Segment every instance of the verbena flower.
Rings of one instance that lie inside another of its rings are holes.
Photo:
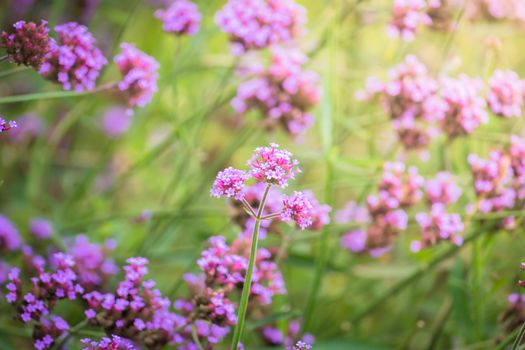
[[[311,203],[307,197],[301,192],[294,192],[291,196],[287,197],[283,200],[284,209],[281,215],[281,219],[285,221],[292,220],[303,230],[312,225],[313,219],[313,207]]]
[[[293,346],[299,337],[304,343],[312,344],[315,340],[313,336],[309,333],[304,333],[300,338],[301,323],[299,320],[293,320],[288,322],[286,332],[283,333],[280,329],[275,326],[267,326],[263,327],[260,331],[263,338],[264,342],[270,345],[284,345],[287,347]]]
[[[197,5],[190,1],[186,0],[176,0],[165,9],[160,9],[155,12],[155,16],[163,22],[163,27],[164,31],[180,35],[193,35],[198,32],[202,17],[198,10]]]
[[[279,148],[279,145],[273,143],[268,147],[258,147],[248,163],[250,170],[250,175],[258,181],[277,185],[281,187],[287,187],[289,179],[294,179],[296,174],[300,172],[298,165],[298,161],[292,158],[292,154],[288,151]]]
[[[489,106],[493,113],[499,116],[507,118],[512,117],[518,117],[522,115],[522,109],[524,104],[525,94],[525,84],[514,71],[508,70],[496,70],[489,81],[489,91],[486,98]]]
[[[370,218],[366,207],[358,205],[355,201],[348,201],[343,207],[343,208],[335,212],[334,218],[336,223],[341,224],[351,223],[364,224],[368,223],[370,220]]]
[[[330,224],[330,217],[329,213],[331,212],[332,208],[328,205],[324,204],[320,204],[311,191],[304,191],[303,195],[310,204],[311,206],[310,213],[311,211],[311,219],[312,223],[309,227],[309,229],[314,230],[320,230],[326,225]]]
[[[212,188],[210,192],[212,196],[219,198],[224,196],[227,197],[233,197],[237,199],[241,199],[243,197],[245,189],[245,184],[248,178],[248,174],[244,171],[240,170],[230,167],[220,172],[219,172],[215,180]]]
[[[462,191],[460,187],[456,183],[453,177],[450,173],[446,172],[439,172],[434,178],[425,181],[425,192],[427,199],[427,201],[431,204],[441,203],[447,205],[451,204],[456,202],[461,195]]]
[[[120,136],[126,132],[129,128],[132,122],[132,113],[126,108],[116,106],[107,109],[104,113],[100,122],[100,128],[108,137],[112,138],[116,138]]]
[[[290,41],[301,34],[306,21],[306,10],[292,0],[229,0],[219,12],[215,15],[215,21],[222,31],[229,34],[233,53],[238,55],[253,49],[261,49],[272,45],[285,43]]]
[[[107,60],[99,49],[95,45],[95,39],[85,26],[79,24],[74,22],[71,22],[54,27],[58,37],[58,41],[51,51],[47,53],[43,63],[40,68],[39,72],[44,78],[61,84],[65,90],[73,90],[77,91],[92,90],[95,88],[97,79],[103,67],[107,64]]]
[[[460,216],[457,214],[450,214],[446,213],[444,203],[433,204],[430,213],[420,213],[416,215],[416,220],[420,226],[422,239],[419,241],[413,241],[411,245],[411,250],[415,252],[434,245],[441,241],[449,241],[457,246],[462,245],[463,241],[461,233],[464,229],[464,226]]]
[[[48,34],[49,30],[46,21],[41,21],[40,26],[33,22],[18,21],[13,25],[14,31],[13,33],[2,32],[0,40],[0,47],[6,49],[9,60],[18,64],[28,66],[38,70],[42,63],[46,54],[52,50],[52,42]]]
[[[37,238],[41,239],[45,239],[51,237],[53,234],[53,228],[52,224],[48,220],[41,218],[35,218],[30,221],[29,226],[29,230],[31,234]]]
[[[236,97],[232,101],[232,105],[237,112],[243,113],[250,109],[258,109],[264,116],[264,125],[271,128],[281,125],[292,135],[300,135],[313,124],[314,120],[309,110],[318,103],[320,98],[319,79],[318,74],[302,67],[307,60],[305,56],[297,50],[287,49],[275,49],[271,50],[272,56],[269,67],[253,69],[251,78],[238,86]]]
[[[460,136],[470,134],[482,124],[488,123],[488,115],[485,109],[486,105],[485,100],[481,94],[482,84],[481,80],[469,78],[465,75],[462,75],[457,79],[445,77],[440,80],[440,96],[447,105],[444,114],[441,118],[441,128],[451,139]]]
[[[17,229],[14,225],[6,216],[0,215],[0,252],[5,251],[13,251],[19,249],[22,243],[22,240],[19,233]]]
[[[0,116],[0,133],[5,132],[3,131],[8,131],[12,129],[17,127],[17,123],[14,121],[10,121],[8,122]]]
[[[88,338],[81,339],[81,343],[83,344],[82,350],[136,350],[132,343],[113,334],[111,337],[112,338],[104,337],[99,341],[95,341]]]
[[[287,349],[292,350],[310,350],[312,349],[311,345],[307,343],[302,341],[298,341],[293,347]]]
[[[134,106],[143,107],[151,101],[153,95],[157,90],[157,84],[159,63],[154,58],[137,49],[133,44],[123,43],[121,46],[122,52],[115,57],[114,60],[124,78],[118,83],[118,87],[125,95],[130,106]]]
[[[54,344],[55,340],[64,334],[69,330],[69,326],[67,322],[59,316],[55,315],[51,315],[48,317],[44,317],[39,320],[38,325],[33,331],[34,345],[35,349],[40,350],[51,348]]]
[[[399,37],[407,41],[413,40],[417,31],[420,26],[429,26],[432,24],[432,20],[426,11],[427,9],[427,2],[424,0],[394,0],[392,10],[392,19],[388,27],[389,34],[395,37]]]
[[[44,122],[41,117],[33,113],[29,113],[17,119],[19,120],[16,123],[16,128],[10,130],[8,134],[8,138],[10,142],[16,144],[28,141],[33,139],[43,134],[45,130],[45,126]]]

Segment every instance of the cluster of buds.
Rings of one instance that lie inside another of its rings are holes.
[[[81,339],[81,342],[83,346],[82,350],[136,350],[132,343],[121,338],[115,335],[112,335],[111,338],[104,337],[99,341],[94,341],[88,338]]]
[[[289,42],[301,34],[306,21],[306,10],[292,0],[229,0],[219,12],[215,15],[215,21],[222,31],[229,34],[233,53],[239,55],[251,50],[257,49],[261,49],[275,45]]]
[[[513,117],[518,117],[522,115],[522,110],[525,100],[525,82],[518,76],[516,72],[509,70],[504,71],[500,70],[496,70],[489,81],[489,91],[487,95],[487,103],[493,113],[498,116],[506,118]]]
[[[10,61],[17,63],[19,65],[25,65],[33,68],[37,70],[39,69],[47,53],[53,49],[52,42],[48,35],[49,29],[46,21],[41,21],[40,26],[32,22],[18,21],[13,26],[14,32],[10,34],[4,31],[1,35],[0,40],[0,47],[6,49],[7,55]]]
[[[127,259],[127,264],[124,268],[125,274],[124,280],[119,283],[114,293],[108,293],[104,294],[97,291],[88,292],[83,296],[89,307],[85,312],[90,324],[102,327],[107,333],[121,336],[143,345],[148,349],[156,349],[176,341],[176,337],[173,330],[184,325],[184,318],[170,311],[171,303],[168,298],[162,296],[161,292],[155,288],[155,281],[143,279],[148,271],[147,266],[148,260],[140,257]]]
[[[280,125],[291,135],[298,135],[302,133],[312,125],[314,120],[309,110],[318,103],[320,98],[319,81],[319,76],[315,72],[302,68],[307,60],[305,55],[295,49],[279,49],[275,48],[271,50],[272,56],[270,65],[266,68],[258,66],[249,69],[251,78],[238,86],[236,97],[231,101],[236,112],[243,113],[250,109],[259,110],[265,117],[264,123],[266,127],[273,128]]]

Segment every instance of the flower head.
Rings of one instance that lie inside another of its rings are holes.
[[[65,90],[73,90],[77,91],[92,90],[95,88],[96,82],[102,68],[107,64],[107,60],[99,49],[95,46],[95,39],[85,26],[73,22],[54,27],[58,35],[58,42],[46,56],[44,62],[41,66],[39,72],[44,78],[54,81],[62,85]]]
[[[0,42],[0,47],[5,49],[10,60],[20,65],[24,65],[32,67],[37,70],[40,68],[46,54],[52,50],[52,42],[48,35],[49,29],[46,21],[41,21],[40,26],[33,22],[18,21],[13,26],[15,30],[13,33],[9,34],[4,31],[1,35]]]
[[[501,117],[518,117],[522,115],[522,110],[525,100],[525,84],[514,71],[508,70],[496,70],[490,79],[489,84],[489,91],[486,98],[489,106],[493,113]]]
[[[12,251],[17,249],[21,246],[22,242],[20,235],[18,231],[11,221],[6,217],[0,214],[0,251],[9,250],[7,251]]]
[[[442,203],[446,205],[450,204],[455,203],[460,196],[462,192],[461,188],[456,184],[453,177],[450,173],[446,172],[439,172],[434,179],[427,180],[425,183],[425,191],[427,199],[431,204]]]
[[[198,10],[197,5],[190,1],[186,0],[176,0],[165,9],[160,9],[155,12],[155,16],[163,22],[163,27],[164,31],[180,35],[193,35],[199,30],[201,19],[202,17]]]
[[[13,120],[8,122],[0,116],[0,133],[10,130],[17,127],[18,126],[16,122],[14,121]]]
[[[230,167],[220,172],[219,172],[215,180],[212,188],[210,192],[212,196],[219,198],[223,196],[230,197],[235,197],[236,199],[240,199],[243,197],[245,189],[245,183],[248,178],[248,174],[244,171]]]
[[[282,187],[287,187],[289,179],[295,179],[295,174],[300,172],[298,165],[298,161],[292,158],[292,154],[288,151],[279,148],[279,145],[273,143],[268,147],[258,147],[248,163],[250,170],[250,175],[258,181],[270,184],[275,184]]]
[[[291,196],[284,198],[283,203],[284,207],[283,212],[281,215],[281,219],[286,221],[291,220],[295,221],[298,226],[303,230],[312,224],[313,220],[313,209],[312,205],[306,196],[301,192],[294,192]]]
[[[134,350],[136,349],[131,342],[125,340],[116,335],[112,335],[111,338],[104,337],[99,341],[94,341],[88,338],[80,339],[83,346],[82,350]]]
[[[143,107],[151,101],[152,96],[157,90],[157,84],[159,63],[154,58],[137,49],[133,44],[123,43],[121,46],[122,52],[114,58],[114,60],[124,78],[118,84],[118,88],[126,94],[129,106],[136,106]]]
[[[215,19],[216,24],[225,32],[229,34],[234,54],[241,54],[249,50],[256,49],[261,49],[276,44],[286,43],[301,34],[303,27],[306,22],[306,10],[292,0],[229,0],[225,6],[216,14]]]
[[[53,233],[53,228],[51,224],[48,220],[41,218],[35,218],[30,221],[29,228],[31,234],[36,237],[40,239],[45,239],[51,237]]]
[[[414,39],[416,33],[419,27],[423,25],[429,26],[432,24],[432,20],[426,12],[427,4],[425,0],[394,0],[392,11],[392,19],[388,28],[389,34],[395,37],[400,37],[406,41],[410,41]]]

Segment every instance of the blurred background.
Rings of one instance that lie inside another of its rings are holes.
[[[41,93],[60,91],[60,87],[44,80],[33,70],[6,63],[0,65],[0,114],[9,119],[31,118],[34,126],[23,133],[0,136],[0,212],[17,224],[24,238],[28,241],[27,222],[36,215],[48,218],[56,227],[58,241],[82,232],[96,243],[115,238],[118,248],[111,254],[120,266],[128,256],[145,255],[150,261],[150,273],[166,296],[175,296],[183,287],[181,274],[198,269],[195,263],[209,236],[223,235],[232,240],[239,232],[224,201],[209,198],[209,190],[218,171],[228,166],[244,167],[254,148],[274,141],[292,152],[301,163],[302,172],[293,188],[310,188],[321,202],[329,204],[335,212],[351,200],[364,204],[367,195],[374,192],[384,161],[401,160],[416,166],[425,177],[446,169],[456,176],[464,192],[456,207],[459,213],[474,199],[471,174],[466,159],[470,152],[485,156],[491,148],[506,146],[510,134],[523,135],[523,118],[508,120],[493,118],[471,135],[448,142],[442,137],[431,142],[428,161],[401,149],[389,119],[379,103],[356,101],[355,94],[370,76],[387,77],[387,71],[412,53],[428,66],[432,75],[464,73],[487,80],[496,68],[514,70],[521,75],[525,74],[524,43],[525,26],[510,20],[472,20],[465,16],[465,7],[456,7],[451,16],[458,23],[454,31],[423,29],[411,43],[388,36],[386,28],[391,15],[392,2],[376,0],[299,0],[308,12],[307,34],[297,43],[310,59],[306,66],[320,75],[321,100],[312,112],[316,122],[303,136],[294,138],[281,129],[268,130],[262,125],[259,112],[236,113],[230,103],[242,78],[235,69],[250,62],[250,56],[240,61],[231,54],[227,36],[214,25],[214,15],[225,3],[219,0],[195,1],[204,17],[200,31],[192,37],[179,37],[163,32],[161,22],[152,15],[159,5],[145,0],[34,0],[0,1],[0,28],[7,31],[16,20],[48,20],[50,28],[70,20],[87,25],[109,61],[117,53],[121,42],[130,42],[160,62],[158,90],[150,104],[126,117],[117,98],[107,92],[52,98]],[[463,249],[451,252],[445,244],[414,255],[409,249],[410,241],[419,234],[416,226],[400,237],[391,253],[377,259],[364,255],[353,255],[339,246],[340,237],[348,228],[331,223],[324,232],[297,233],[282,268],[289,295],[275,297],[275,309],[290,315],[310,314],[306,328],[317,337],[314,349],[494,349],[507,333],[500,319],[508,306],[507,295],[518,291],[519,265],[525,258],[522,232],[496,232],[482,237]],[[10,306],[3,302],[0,306],[0,349],[26,346],[21,326],[10,320]],[[104,69],[97,84],[112,82],[120,77],[112,61]],[[316,269],[323,271],[315,304],[308,303]],[[103,120],[113,113],[124,130],[106,131]],[[78,310],[65,309],[62,314],[79,319]],[[255,340],[248,349],[262,349],[268,347]],[[10,96],[28,95],[15,103]],[[367,311],[374,299],[382,301]]]

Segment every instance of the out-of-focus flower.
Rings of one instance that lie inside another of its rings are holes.
[[[291,196],[284,198],[283,202],[284,208],[280,218],[284,221],[292,220],[303,230],[312,225],[313,219],[313,207],[311,203],[307,197],[301,192],[294,192]]]
[[[330,216],[329,214],[332,210],[330,206],[325,204],[320,204],[311,191],[304,191],[303,194],[311,206],[311,217],[312,223],[309,227],[310,230],[320,230],[326,225],[330,224]]]
[[[272,51],[272,61],[268,68],[258,68],[253,70],[253,77],[239,85],[236,97],[231,101],[236,112],[243,113],[252,108],[260,111],[265,117],[264,122],[266,126],[271,128],[281,124],[291,135],[298,135],[302,133],[312,125],[314,120],[309,111],[320,100],[319,77],[315,72],[302,68],[307,59],[300,51],[291,49],[274,49]]]
[[[118,66],[123,78],[118,84],[118,88],[126,95],[129,105],[143,107],[151,101],[153,95],[157,90],[158,69],[159,65],[154,58],[137,49],[133,44],[123,43],[121,46],[122,51],[119,55],[115,56],[115,62]]]
[[[188,0],[176,0],[165,9],[160,9],[155,12],[155,16],[163,22],[163,27],[164,31],[180,35],[193,35],[198,32],[200,25],[202,16],[199,12],[196,4]]]
[[[429,26],[432,24],[432,20],[426,11],[427,9],[427,4],[425,0],[394,0],[392,11],[392,19],[389,25],[388,30],[389,34],[395,37],[399,37],[407,41],[413,40],[417,31],[420,26]]]
[[[112,138],[115,138],[125,133],[129,128],[131,124],[132,120],[132,114],[127,108],[119,107],[112,107],[106,110],[100,122],[100,127],[106,135]]]
[[[53,228],[51,222],[43,218],[35,218],[30,221],[29,226],[29,230],[31,234],[37,238],[42,239],[46,239],[52,236],[53,234]]]
[[[522,115],[522,109],[524,104],[525,92],[525,84],[514,71],[508,70],[504,71],[500,70],[496,70],[490,79],[489,84],[489,91],[487,95],[487,99],[488,105],[494,114],[505,118],[512,117],[518,117]]]
[[[12,251],[17,249],[21,247],[22,241],[20,235],[18,231],[14,225],[6,216],[0,215],[0,251]]]
[[[229,0],[219,12],[215,15],[215,21],[222,31],[229,34],[233,53],[239,55],[249,50],[256,49],[261,49],[272,45],[285,43],[290,41],[302,33],[304,25],[306,22],[306,10],[292,0]]]
[[[378,185],[379,191],[386,193],[391,200],[395,200],[401,208],[411,206],[421,199],[422,195],[421,189],[424,184],[424,179],[418,172],[417,168],[413,167],[406,168],[405,164],[398,162],[388,162],[384,164],[384,171],[381,179]]]
[[[421,228],[422,239],[419,241],[413,241],[411,245],[411,250],[415,252],[434,245],[441,241],[449,241],[456,245],[462,245],[463,239],[460,233],[464,230],[464,226],[460,216],[457,214],[450,214],[446,213],[444,203],[433,204],[430,213],[420,213],[416,215],[416,220]]]
[[[298,341],[293,347],[287,349],[290,350],[311,350],[312,348],[312,346],[311,345],[307,343],[302,341]]]
[[[294,179],[296,174],[300,172],[298,165],[298,161],[292,158],[292,154],[288,151],[279,148],[279,145],[273,143],[268,147],[258,147],[249,161],[248,164],[250,168],[250,175],[259,182],[264,182],[270,184],[274,184],[284,188],[287,187],[289,179]]]
[[[38,324],[35,328],[33,332],[34,346],[36,350],[42,350],[50,348],[54,345],[55,339],[57,339],[69,330],[69,326],[67,322],[60,317],[55,315],[52,315],[47,318],[42,318],[38,320]]]
[[[223,196],[230,197],[235,197],[236,199],[240,199],[244,196],[245,184],[248,178],[248,174],[244,171],[240,170],[230,167],[229,167],[222,171],[219,172],[215,180],[212,188],[210,192],[212,196],[219,198]]]
[[[425,192],[428,202],[431,204],[441,203],[447,205],[451,204],[456,202],[461,195],[462,191],[460,187],[456,183],[453,177],[450,173],[446,172],[439,172],[434,178],[426,181],[425,184]]]
[[[52,42],[48,35],[49,29],[46,21],[41,21],[40,26],[33,22],[18,21],[13,26],[15,30],[13,33],[9,34],[4,31],[2,32],[0,42],[0,47],[6,49],[9,60],[13,61],[19,65],[25,65],[38,70],[42,63],[46,54],[52,50]]]
[[[11,130],[8,134],[8,139],[12,142],[16,144],[36,137],[40,135],[44,132],[45,128],[44,122],[40,117],[34,114],[30,113],[19,118],[17,123],[17,127]]]
[[[479,79],[472,79],[462,74],[458,79],[443,77],[440,82],[440,96],[446,104],[445,112],[441,119],[441,125],[442,129],[451,139],[459,136],[466,135],[471,133],[482,124],[488,123],[488,115],[485,109],[486,105],[485,100],[481,95],[482,83]]]
[[[370,219],[368,213],[367,208],[363,206],[359,206],[356,202],[352,201],[348,201],[343,208],[335,212],[334,218],[336,223],[341,224],[351,223],[364,224],[368,223]]]
[[[65,90],[73,90],[77,91],[92,90],[95,88],[97,79],[102,68],[107,64],[107,60],[99,49],[95,45],[95,39],[85,26],[73,22],[54,27],[58,35],[58,42],[52,50],[46,55],[43,63],[40,68],[39,72],[44,78],[61,84]]]

